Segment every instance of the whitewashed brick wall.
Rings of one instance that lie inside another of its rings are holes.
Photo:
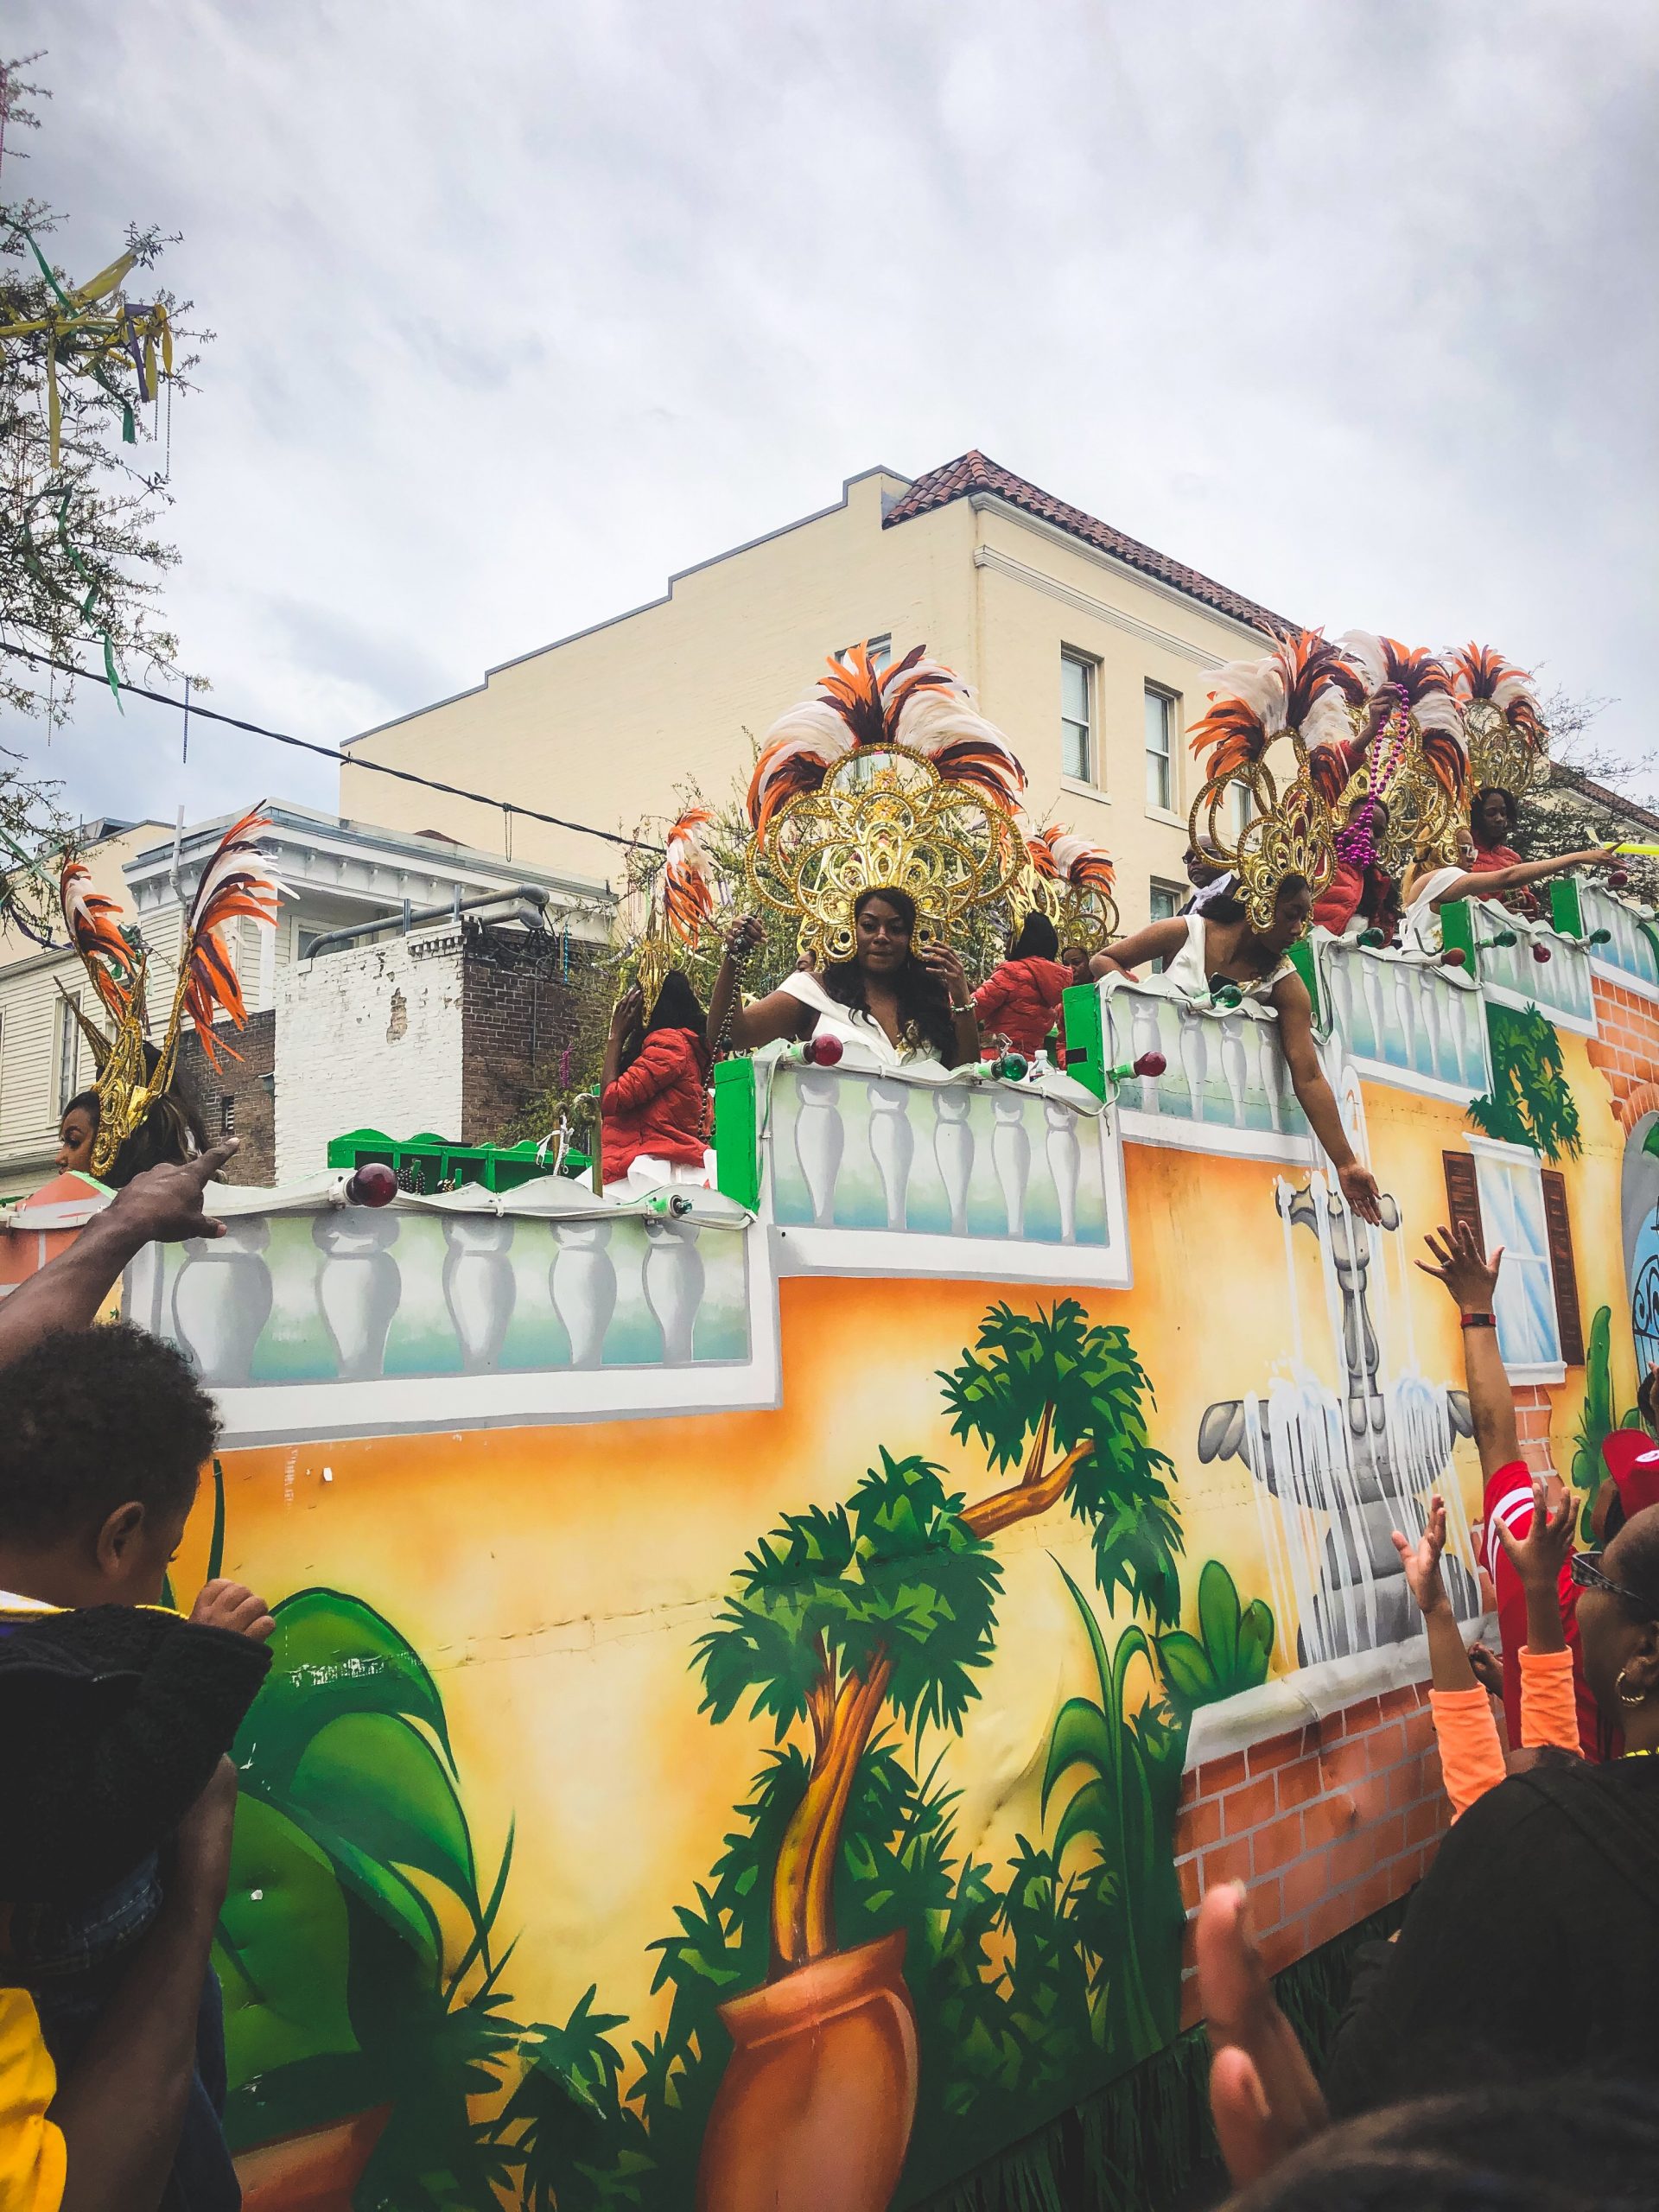
[[[371,1125],[400,1139],[426,1129],[456,1139],[461,1135],[462,1094],[462,962],[459,950],[419,959],[412,950],[422,940],[399,938],[359,948],[350,947],[279,969],[276,979],[276,1179],[280,1183],[324,1168],[328,1141],[351,1128]]]

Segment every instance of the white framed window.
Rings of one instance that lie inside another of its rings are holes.
[[[1147,789],[1147,805],[1166,813],[1174,810],[1177,791],[1174,742],[1179,701],[1174,696],[1149,683],[1143,687]]]
[[[1540,1160],[1529,1149],[1477,1138],[1469,1141],[1475,1165],[1481,1222],[1488,1252],[1502,1246],[1504,1255],[1497,1287],[1495,1306],[1500,1355],[1512,1378],[1562,1380],[1565,1367]]]
[[[1065,778],[1086,783],[1096,782],[1096,718],[1098,664],[1092,658],[1064,647],[1061,653],[1061,773]]]
[[[80,992],[75,991],[59,1000],[57,1007],[57,1033],[54,1080],[54,1119],[60,1122],[70,1102],[79,1090],[80,1034],[77,1014],[80,1003]]]
[[[1154,879],[1151,883],[1149,899],[1149,918],[1154,924],[1175,918],[1181,906],[1191,893],[1191,886],[1179,887]],[[1168,963],[1161,957],[1152,963],[1154,972],[1163,972]]]
[[[863,644],[868,652],[872,664],[878,671],[886,669],[892,661],[892,640],[890,632],[883,632],[856,642]],[[845,663],[855,648],[852,645],[838,649],[835,658]]]

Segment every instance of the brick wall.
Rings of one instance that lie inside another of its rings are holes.
[[[1592,981],[1599,1034],[1586,1043],[1589,1061],[1602,1073],[1612,1092],[1612,1112],[1627,1133],[1643,1114],[1659,1106],[1659,1087],[1656,1087],[1656,1071],[1659,1069],[1659,1003],[1638,992],[1595,975]]]
[[[1428,1706],[1427,1683],[1402,1687],[1201,1764],[1186,1776],[1177,1830],[1177,1865],[1188,1916],[1213,1884],[1243,1879],[1249,1885],[1253,1921],[1268,1969],[1274,1973],[1406,1893],[1421,1878],[1449,1820]],[[1183,1992],[1183,2025],[1199,2017],[1189,1920]]]
[[[242,1057],[235,1059],[229,1049],[220,1049],[219,1068],[211,1066],[198,1036],[191,1030],[181,1037],[178,1057],[178,1078],[195,1104],[210,1142],[225,1134],[225,1099],[231,1100],[230,1115],[240,1148],[226,1172],[228,1183],[269,1185],[276,1179],[276,1117],[274,1092],[269,1083],[276,1065],[276,1015],[273,1008],[251,1015],[244,1032],[226,1033],[222,1024],[214,1028],[215,1044],[232,1046]]]
[[[573,1037],[574,995],[563,975],[559,944],[488,930],[469,934],[462,966],[461,1137],[467,1143],[499,1141],[525,1106],[558,1080],[560,1056]]]

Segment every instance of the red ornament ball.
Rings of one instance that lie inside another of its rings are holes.
[[[385,1206],[397,1195],[397,1185],[395,1173],[389,1165],[380,1162],[369,1162],[356,1169],[346,1185],[346,1197],[349,1204],[377,1208]]]
[[[1609,887],[1615,892],[1621,892],[1628,888],[1630,880],[1628,871],[1621,868],[1611,872],[1606,880]]]
[[[1535,963],[1541,964],[1548,963],[1552,957],[1550,950],[1548,946],[1541,944],[1535,944],[1532,948],[1532,956]]]
[[[1441,964],[1448,967],[1461,968],[1467,964],[1467,953],[1462,947],[1452,947],[1444,950],[1440,956]]]
[[[832,1033],[826,1033],[814,1037],[806,1046],[805,1058],[813,1064],[825,1067],[836,1065],[842,1058],[844,1048],[842,1040]]]
[[[1159,1077],[1165,1072],[1167,1065],[1166,1058],[1162,1053],[1154,1051],[1143,1053],[1134,1062],[1134,1072],[1138,1076],[1147,1077]]]

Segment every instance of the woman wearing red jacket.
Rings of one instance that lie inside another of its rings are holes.
[[[1072,971],[1058,960],[1058,943],[1054,925],[1044,916],[1034,912],[1027,917],[1006,960],[1001,962],[974,995],[974,1004],[982,1037],[1003,1036],[1013,1048],[1030,1058],[1060,1024],[1062,994],[1076,979]]]
[[[677,1166],[702,1166],[709,1141],[708,1051],[704,1039],[706,1016],[683,973],[671,969],[664,978],[648,1020],[644,1020],[644,998],[637,984],[626,992],[613,1012],[603,1063],[601,1092],[602,1172],[606,1185],[626,1176],[635,1160],[642,1155]]]

